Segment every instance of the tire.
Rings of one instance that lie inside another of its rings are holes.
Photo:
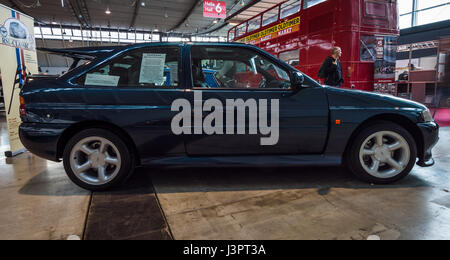
[[[131,148],[125,143],[121,137],[107,130],[97,128],[84,130],[77,134],[69,140],[64,150],[63,157],[64,168],[69,178],[76,184],[84,189],[92,191],[104,191],[120,185],[126,181],[133,172],[135,167],[135,157]],[[99,150],[103,150],[102,154]]]
[[[415,140],[407,130],[397,124],[385,121],[376,121],[366,126],[357,136],[351,144],[346,157],[346,165],[355,176],[364,181],[375,184],[390,184],[400,180],[408,176],[414,167],[417,157],[417,148]]]

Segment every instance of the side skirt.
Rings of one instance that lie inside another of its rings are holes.
[[[161,166],[178,168],[179,167],[212,167],[216,166],[233,167],[282,167],[305,166],[340,166],[342,163],[342,158],[339,156],[317,155],[281,155],[277,156],[241,156],[195,157],[175,157],[157,158],[142,160],[142,166]]]

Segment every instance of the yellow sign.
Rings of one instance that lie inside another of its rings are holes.
[[[298,32],[300,29],[300,24],[301,20],[299,16],[295,18],[290,20],[279,24],[256,33],[236,41],[251,44],[258,44],[258,43],[274,39],[278,37],[290,34],[294,32]]]
[[[3,89],[6,114],[9,136],[10,149],[9,155],[13,156],[24,150],[24,148],[20,141],[19,134],[19,127],[21,123],[19,108],[20,104],[19,97],[20,87],[24,82],[26,75],[31,74],[38,74],[37,54],[35,49],[34,26],[34,19],[28,16],[18,12],[10,8],[0,4],[0,54],[1,60],[0,67],[0,71]]]

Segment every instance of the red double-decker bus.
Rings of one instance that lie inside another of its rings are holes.
[[[379,83],[384,78],[394,79],[395,67],[396,40],[399,34],[397,8],[397,0],[291,0],[282,3],[236,26],[228,32],[228,41],[243,42],[255,45],[273,54],[297,68],[308,75],[316,78],[321,65],[325,58],[330,55],[333,46],[342,46],[343,54],[341,60],[345,82],[344,87],[370,91],[374,90],[375,78]],[[377,62],[377,69],[373,66]]]

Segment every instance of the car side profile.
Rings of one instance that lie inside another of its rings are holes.
[[[108,189],[121,184],[132,174],[135,167],[152,165],[184,167],[191,166],[306,166],[319,165],[336,166],[344,164],[359,178],[370,183],[386,184],[398,181],[408,175],[416,164],[424,167],[433,166],[432,151],[438,140],[439,128],[426,107],[418,103],[389,96],[359,91],[340,89],[323,86],[277,58],[251,45],[224,43],[153,43],[128,46],[43,50],[75,59],[69,73],[59,77],[30,77],[21,92],[21,116],[20,139],[29,151],[51,161],[63,161],[66,172],[72,181],[83,188],[96,191]],[[181,120],[181,110],[175,106],[181,100],[184,105],[192,104]],[[263,145],[262,141],[272,133],[273,143]],[[208,131],[205,127],[212,114],[216,117],[208,123],[216,130]],[[272,127],[273,132],[264,131],[263,122]],[[212,107],[211,102],[223,104],[224,108]],[[180,131],[174,131],[175,120],[180,127]],[[251,108],[251,104],[258,104],[258,112]],[[237,114],[237,120],[227,120]],[[252,119],[259,128],[251,126]]]

